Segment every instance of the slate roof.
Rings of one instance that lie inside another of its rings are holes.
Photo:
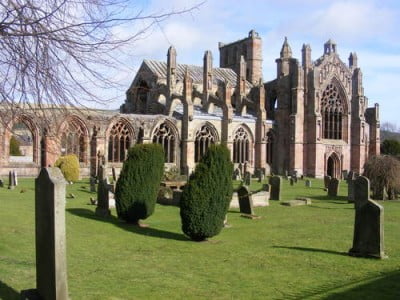
[[[177,80],[183,81],[183,80],[187,67],[194,84],[203,84],[203,67],[199,66],[183,64],[177,64],[177,68],[176,72]],[[226,68],[213,68],[213,83],[217,84],[226,80],[234,87],[236,86],[237,75],[232,69]],[[167,76],[167,63],[165,62],[153,60],[144,60],[143,62],[154,74],[156,76],[161,79],[165,79]],[[246,82],[247,86],[251,87],[251,82]]]

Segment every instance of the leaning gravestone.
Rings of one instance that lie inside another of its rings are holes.
[[[328,189],[330,181],[331,181],[331,176],[326,176],[328,175],[324,176],[324,185],[325,189]]]
[[[281,177],[277,176],[274,176],[270,178],[270,191],[271,189],[270,196],[270,200],[280,200],[280,195],[282,182]]]
[[[27,290],[21,292],[22,299],[43,299],[68,300],[66,252],[65,215],[65,200],[66,182],[59,168],[42,168],[38,177],[35,181],[35,222],[36,244],[36,278],[37,286],[36,290]]]
[[[254,214],[253,207],[253,201],[248,189],[246,186],[241,186],[238,190],[239,205],[240,213],[242,213],[242,216],[245,217],[253,219],[260,218]]]
[[[111,214],[109,207],[109,184],[107,176],[105,179],[99,181],[98,185],[97,194],[97,206],[95,211],[96,215],[98,215],[104,217],[110,216]]]
[[[385,258],[384,249],[384,208],[374,201],[369,199],[370,187],[369,181],[365,176],[360,176],[354,181],[355,215],[355,222],[354,229],[353,246],[349,251],[349,255],[354,256],[368,257]]]
[[[339,180],[336,178],[332,178],[329,183],[328,188],[328,196],[336,197],[338,195],[339,187]]]

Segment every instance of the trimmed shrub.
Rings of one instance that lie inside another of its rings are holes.
[[[67,181],[70,182],[75,182],[79,180],[80,172],[80,168],[79,161],[76,155],[74,154],[69,154],[58,158],[54,165],[54,166],[60,168],[62,173]]]
[[[20,150],[20,142],[14,137],[16,136],[11,136],[10,141],[10,155],[13,156],[22,156],[22,154]]]
[[[372,192],[372,198],[378,200],[384,200],[386,197],[391,200],[396,198],[396,192],[400,191],[400,163],[397,159],[392,156],[386,155],[381,155],[379,156],[374,156],[368,159],[368,160],[364,165],[364,174],[370,181],[371,188]]]
[[[164,169],[164,153],[160,144],[138,144],[128,150],[128,157],[124,164],[117,182],[115,194],[116,202],[116,208],[118,217],[130,223],[138,223],[140,219],[145,219],[153,214],[161,180]]]
[[[230,159],[230,155],[229,151],[225,145],[211,145],[196,167],[183,191],[182,197],[180,203],[180,212],[182,224],[182,231],[193,240],[197,241],[201,241],[218,234],[223,227],[224,220],[230,203],[233,191],[232,182],[233,165]]]

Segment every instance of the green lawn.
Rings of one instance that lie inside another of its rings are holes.
[[[321,180],[312,180],[312,188],[305,189],[303,180],[292,188],[286,180],[283,185],[283,201],[299,196],[312,197],[312,206],[290,207],[279,205],[279,201],[271,201],[269,207],[254,209],[261,219],[253,220],[242,218],[237,210],[230,210],[228,219],[231,226],[209,241],[199,243],[190,241],[181,233],[178,207],[157,205],[155,214],[145,221],[151,227],[142,229],[127,225],[116,219],[114,210],[110,219],[101,219],[94,215],[95,207],[87,204],[91,195],[87,181],[68,186],[68,191],[76,195],[76,199],[67,199],[67,256],[69,293],[72,299],[287,299],[400,299],[400,201],[382,203],[385,208],[385,249],[390,259],[383,260],[354,258],[346,254],[352,244],[354,215],[354,207],[346,202],[347,186],[342,181],[340,196],[334,199],[328,198],[323,190]],[[20,185],[13,191],[0,187],[0,299],[18,299],[19,290],[35,287],[34,214],[34,187],[32,179],[20,179]]]

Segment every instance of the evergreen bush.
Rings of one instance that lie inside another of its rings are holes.
[[[10,141],[10,155],[13,156],[22,156],[22,154],[20,150],[20,142],[14,137],[16,136],[11,136]]]
[[[193,240],[197,241],[201,241],[218,234],[223,227],[224,220],[229,207],[233,191],[232,182],[233,165],[230,159],[230,155],[229,151],[225,145],[211,145],[196,167],[183,191],[182,197],[180,203],[180,212],[182,224],[182,231]]]
[[[60,168],[62,173],[67,181],[70,182],[75,182],[79,180],[80,172],[80,168],[79,161],[76,155],[74,154],[69,154],[58,158],[54,165],[54,166]]]
[[[140,219],[145,219],[153,214],[161,180],[164,169],[164,153],[160,144],[139,144],[129,149],[127,159],[124,163],[118,181],[117,181],[115,194],[116,200],[116,208],[118,217],[130,223],[138,223]]]

